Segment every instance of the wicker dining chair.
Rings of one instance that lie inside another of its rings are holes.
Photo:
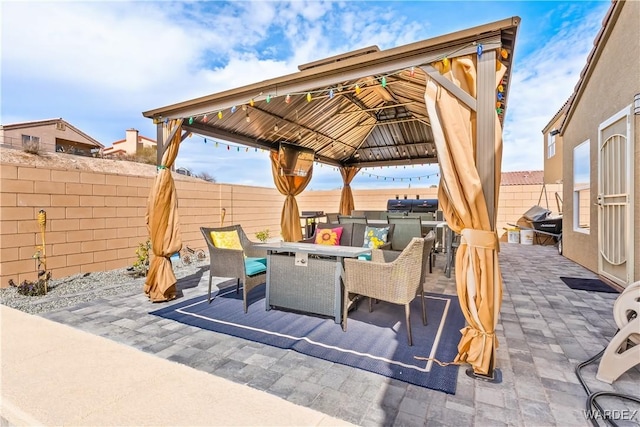
[[[208,290],[208,302],[211,303],[212,277],[231,277],[236,279],[236,293],[238,293],[241,283],[243,287],[243,302],[244,312],[248,313],[247,296],[252,289],[266,281],[266,250],[255,247],[256,243],[250,241],[240,225],[229,226],[213,228],[205,227],[200,228],[209,249],[210,259],[210,264]],[[216,247],[211,236],[211,232],[237,231],[242,250],[220,248]]]
[[[348,258],[344,260],[344,269],[345,275],[344,286],[342,324],[343,330],[346,331],[349,302],[350,302],[349,293],[391,303],[404,305],[409,345],[413,346],[410,319],[410,303],[419,295],[421,299],[422,315],[423,324],[426,324],[426,313],[423,284],[423,258],[425,247],[425,238],[414,238],[393,262],[385,262],[381,257],[382,250],[372,250],[372,261],[366,261]]]
[[[420,218],[416,218],[404,217],[400,218],[388,217],[388,224],[396,224],[391,246],[393,250],[402,251],[410,242],[413,237],[422,237],[422,227]]]

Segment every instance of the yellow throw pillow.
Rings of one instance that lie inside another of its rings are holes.
[[[211,237],[214,245],[218,248],[228,249],[243,250],[240,241],[237,231],[233,230],[234,231],[215,232],[211,232]]]

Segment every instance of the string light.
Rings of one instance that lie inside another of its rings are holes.
[[[407,180],[411,182],[412,180],[416,180],[421,181],[421,179],[428,179],[434,177],[439,177],[439,172],[424,175],[409,177],[394,177],[375,174],[373,173],[365,172],[369,178],[375,177],[377,179],[383,178],[381,179],[385,180],[389,179],[393,180],[398,179],[401,181]]]

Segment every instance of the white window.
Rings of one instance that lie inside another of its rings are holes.
[[[547,158],[551,158],[555,155],[556,141],[556,136],[559,132],[555,129],[551,131],[550,131],[548,135],[547,136]]]
[[[590,199],[590,141],[588,140],[573,148],[573,205],[574,209],[573,216],[573,230],[588,234],[590,230],[590,210],[591,206]]]

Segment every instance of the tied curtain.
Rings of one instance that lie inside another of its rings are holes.
[[[311,180],[313,169],[311,168],[306,176],[292,176],[280,175],[279,170],[279,154],[275,151],[271,151],[270,156],[272,167],[272,173],[276,187],[280,193],[286,196],[281,215],[281,231],[284,242],[294,242],[302,240],[302,230],[301,232],[299,209],[295,197],[303,191]]]
[[[343,181],[343,187],[341,192],[341,196],[339,210],[340,215],[351,215],[351,214],[355,207],[353,198],[353,194],[351,189],[350,184],[361,168],[353,167],[341,167],[340,171]]]
[[[453,95],[429,79],[426,87],[425,100],[437,149],[441,173],[438,200],[449,227],[462,236],[455,260],[457,293],[467,325],[463,330],[455,362],[465,362],[470,364],[476,374],[487,375],[494,366],[495,354],[498,344],[495,334],[502,298],[502,279],[497,258],[498,246],[497,234],[491,227],[489,213],[476,163],[477,138],[476,134],[477,122],[476,112],[470,109]],[[450,61],[451,67],[443,70],[442,63],[432,64],[446,77],[474,98],[477,98],[476,84],[477,74],[477,56],[461,56]],[[502,150],[502,130],[497,114],[495,114],[495,141],[493,141],[495,158],[495,213],[497,209]],[[496,61],[496,89],[507,69],[502,63]]]
[[[182,249],[179,219],[177,208],[177,196],[174,182],[171,172],[171,168],[178,154],[182,130],[182,119],[169,122],[170,135],[167,139],[169,145],[163,155],[161,165],[158,166],[158,173],[150,192],[147,205],[146,220],[151,242],[153,255],[145,283],[144,292],[152,302],[161,302],[176,299],[176,278],[171,265],[170,256]]]

